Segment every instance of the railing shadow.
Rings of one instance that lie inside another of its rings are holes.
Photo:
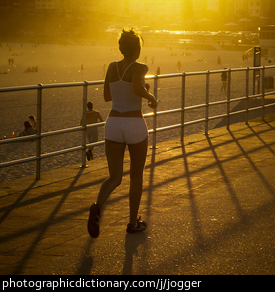
[[[253,227],[256,222],[266,213],[275,208],[275,202],[260,205],[253,210],[248,211],[243,209],[235,189],[234,188],[225,168],[225,163],[230,163],[234,165],[238,159],[243,158],[248,162],[261,181],[267,187],[269,194],[275,194],[275,189],[268,181],[257,166],[249,156],[260,150],[268,149],[271,154],[275,156],[275,151],[273,150],[274,142],[268,143],[260,136],[262,135],[275,130],[270,124],[270,130],[263,129],[257,132],[251,127],[249,127],[252,132],[238,138],[232,131],[228,132],[232,139],[228,139],[224,141],[214,144],[208,136],[204,139],[209,145],[194,151],[190,150],[186,151],[186,146],[182,144],[182,154],[166,159],[156,161],[152,156],[152,163],[147,167],[150,169],[149,180],[149,186],[147,190],[150,194],[147,207],[147,215],[149,221],[151,214],[150,208],[155,190],[164,185],[184,179],[188,183],[184,193],[188,198],[190,205],[192,221],[194,245],[187,250],[180,251],[180,254],[175,253],[175,260],[178,258],[186,259],[190,257],[190,253],[200,255],[216,248],[232,235],[241,230],[245,232]],[[230,202],[232,202],[238,218],[236,221],[225,224],[222,228],[218,229],[212,237],[205,237],[200,220],[200,210],[194,190],[193,177],[199,175],[208,169],[214,167],[218,170],[223,181],[222,186],[226,188],[226,192],[230,197]],[[184,174],[178,175],[174,171],[168,179],[160,181],[154,183],[154,173],[158,173],[163,166],[170,161],[177,165],[183,164]],[[124,266],[124,273],[132,274],[133,256],[138,246],[147,242],[145,237],[132,246],[130,241],[125,244],[125,248],[126,254]],[[196,170],[191,170],[189,166],[195,156],[202,154],[206,155],[213,156],[209,163]],[[263,145],[256,145],[247,151],[242,147],[240,142],[256,136]],[[225,148],[233,146],[240,150],[222,159],[218,155],[217,148],[222,146],[224,150]],[[142,256],[147,252],[143,250]],[[165,267],[162,263],[159,271],[163,265],[163,270]]]
[[[219,158],[214,146],[211,141],[211,140],[208,135],[207,137],[207,141],[210,147],[210,151],[212,152],[214,159],[215,157],[216,164],[219,169],[221,175],[223,179],[229,193],[232,201],[234,204],[237,211],[238,215],[240,219],[240,222],[245,223],[245,215],[241,207],[240,203],[236,194],[233,187],[232,186],[229,179],[223,166],[223,164]],[[232,160],[232,164],[233,162],[235,160]]]
[[[262,135],[268,136],[268,132],[274,134],[274,127],[267,122],[264,123],[270,127],[255,131],[253,127],[249,126],[250,132],[245,135],[240,137],[233,131],[229,131],[230,139],[217,139],[215,143],[212,142],[211,137],[202,138],[203,146],[192,148],[192,144],[177,146],[179,147],[171,150],[178,150],[177,155],[160,157],[161,150],[156,151],[152,151],[151,161],[146,165],[148,184],[143,191],[148,193],[145,210],[146,219],[150,225],[153,215],[151,209],[153,205],[153,197],[159,195],[155,193],[157,189],[167,184],[183,180],[187,182],[186,187],[182,190],[190,203],[193,230],[192,231],[195,245],[186,250],[181,252],[180,256],[184,258],[188,258],[191,248],[193,253],[202,253],[214,248],[236,231],[242,229],[252,228],[255,221],[261,217],[260,213],[273,205],[262,205],[255,210],[258,212],[244,212],[238,199],[238,197],[225,170],[224,163],[233,163],[238,159],[242,157],[246,160],[262,182],[267,188],[268,192],[274,195],[275,191],[273,187],[258,168],[256,163],[251,159],[251,155],[256,152],[267,149],[271,155],[275,155],[274,147],[275,143],[272,139],[266,140]],[[35,237],[15,269],[14,274],[20,274],[28,261],[32,256],[47,230],[56,223],[68,220],[70,218],[88,212],[89,206],[78,208],[69,211],[65,214],[58,215],[62,207],[72,192],[83,190],[101,183],[103,179],[80,184],[77,183],[84,170],[80,169],[69,186],[64,189],[26,200],[25,199],[28,192],[36,186],[36,180],[20,195],[16,201],[7,208],[1,207],[3,214],[0,221],[3,222],[12,214],[13,210],[25,206],[30,206],[36,203],[43,202],[52,198],[61,197],[45,221],[37,224],[32,227],[25,227],[19,232],[1,236],[1,242],[5,241],[18,240],[22,236],[29,234],[35,231],[36,233]],[[193,180],[193,176],[198,176],[211,167],[215,167],[219,172],[234,205],[239,218],[237,222],[226,224],[223,229],[219,229],[211,238],[205,238],[202,230],[202,226],[200,220],[200,209],[194,189],[202,186],[195,186]],[[147,238],[146,234],[142,234],[135,237],[126,234],[125,241],[125,256],[123,270],[123,274],[132,274],[134,261],[138,247],[145,244]],[[77,274],[89,274],[92,270],[94,260],[90,252],[93,242],[89,239],[85,245],[78,269],[76,271]],[[155,177],[158,172],[166,170],[163,167],[168,163],[172,163],[177,166],[182,165],[183,172],[173,172],[167,177],[161,180],[156,180]],[[233,145],[240,150],[231,155],[220,158],[216,148],[221,147],[229,147]],[[192,166],[192,161],[196,156],[201,154],[211,156],[212,159],[194,169]],[[247,150],[242,146],[242,142],[252,137],[256,138],[261,142]],[[126,195],[120,194],[114,201],[124,200]],[[142,256],[146,257],[146,253],[151,252],[142,250]],[[125,171],[123,176],[128,176],[130,171]]]
[[[55,218],[58,213],[67,199],[71,192],[71,188],[73,188],[77,182],[81,175],[84,169],[80,169],[78,173],[75,177],[73,181],[66,191],[65,190],[54,210],[52,211],[50,215],[45,222],[41,224],[38,235],[36,237],[33,241],[28,250],[24,255],[21,260],[20,260],[18,265],[14,272],[15,276],[16,275],[20,274],[22,269],[35,250],[35,249],[38,244],[42,239],[48,228],[52,225],[55,220]]]
[[[196,199],[194,195],[193,189],[192,178],[192,174],[189,169],[189,165],[188,156],[185,149],[184,145],[182,143],[182,147],[183,163],[185,172],[185,176],[187,180],[187,188],[189,200],[191,205],[192,221],[192,226],[194,227],[193,232],[196,244],[199,249],[200,247],[203,242],[203,237],[199,219],[199,212],[198,207],[196,203]]]
[[[3,210],[4,212],[0,219],[0,225],[10,214],[10,213],[21,205],[22,205],[22,200],[25,199],[25,198],[30,190],[35,186],[38,181],[39,180],[34,180],[26,190],[19,196],[15,202]],[[1,210],[3,208],[0,208],[0,212]]]
[[[261,180],[263,184],[267,187],[270,193],[274,195],[275,193],[275,191],[271,185],[264,176],[253,161],[241,145],[238,140],[235,136],[233,132],[230,129],[229,132],[233,140],[237,145],[243,154],[243,155],[249,163],[253,169],[257,174]],[[257,137],[259,141],[263,144],[263,148],[267,148],[271,153],[271,154],[275,156],[275,151],[257,134],[253,128],[249,126],[249,128],[255,137]]]

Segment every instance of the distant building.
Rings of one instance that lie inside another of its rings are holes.
[[[35,8],[38,10],[44,10],[42,9],[49,10],[56,10],[60,9],[61,5],[60,4],[60,0],[35,0]]]
[[[97,4],[97,1],[85,0],[32,0],[35,1],[35,6],[36,10],[46,10],[62,12],[70,13],[77,12],[84,12],[95,11],[99,6],[99,4]]]
[[[259,17],[263,16],[264,6],[268,2],[273,0],[226,0],[228,1],[220,0],[207,0],[203,1],[199,0],[189,0],[193,2],[194,8],[197,14],[210,11],[215,12],[224,12],[225,15],[229,15],[239,17],[255,17],[253,16]]]
[[[257,1],[253,0],[249,1],[248,2],[248,15],[250,15],[251,17],[258,16],[256,17],[261,17],[262,15],[262,2],[258,0]]]
[[[120,16],[125,18],[133,16],[139,19],[146,19],[149,17],[151,21],[155,18],[161,17],[163,21],[172,23],[179,22],[184,14],[188,13],[197,16],[201,16],[206,12],[218,12],[227,15],[245,18],[254,17],[274,17],[274,10],[270,9],[274,6],[274,0],[186,0],[177,0],[173,1],[155,0],[140,0],[136,1],[126,0],[100,0],[96,1],[90,0],[0,0],[0,6],[1,12],[8,11],[29,11],[40,10],[58,11],[70,13],[77,12],[87,12],[91,11]]]
[[[262,16],[262,5],[266,4],[265,3],[264,1],[258,0],[237,0],[239,1],[234,1],[234,15],[242,17],[251,17],[258,16],[258,17]]]
[[[210,11],[214,11],[218,12],[220,9],[220,0],[208,0],[207,3],[207,10]]]
[[[144,0],[133,1],[131,0],[120,0],[116,1],[112,0],[102,0],[98,2],[100,3],[99,10],[100,11],[110,15],[114,17],[118,17],[123,20],[124,19],[128,19],[130,23],[143,22],[144,25],[148,25],[148,22],[153,23],[155,22],[163,24],[174,24],[180,22],[182,19],[182,12],[183,0],[179,1],[150,0],[152,1]]]
[[[143,0],[137,1],[125,1],[126,4],[127,2],[129,14],[134,15],[142,19],[150,19],[152,22],[154,19],[157,23],[170,24],[175,24],[181,21],[182,15],[182,1],[167,1],[157,0],[153,1]]]
[[[0,11],[1,13],[12,12],[20,12],[18,13],[27,12],[34,12],[35,10],[35,0],[0,0]]]

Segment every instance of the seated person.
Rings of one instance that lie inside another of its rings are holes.
[[[24,123],[25,129],[20,133],[19,134],[20,138],[22,136],[32,135],[36,133],[36,132],[32,126],[29,121],[25,121]]]

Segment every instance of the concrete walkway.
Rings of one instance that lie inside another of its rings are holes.
[[[35,181],[35,175],[0,184],[0,216],[1,220],[0,249],[0,274],[143,274],[188,274],[275,274],[275,115],[266,118],[265,122],[260,119],[251,121],[249,126],[239,123],[231,126],[229,131],[224,127],[210,131],[209,138],[200,133],[186,137],[183,147],[178,139],[159,144],[157,150],[149,150],[144,177],[144,190],[139,213],[148,224],[146,232],[139,234],[126,234],[126,227],[129,219],[128,198],[129,174],[129,156],[126,152],[123,183],[110,197],[103,213],[99,238],[95,240],[89,237],[86,227],[90,204],[95,200],[101,184],[108,174],[106,158],[97,159],[88,163],[90,167],[80,170],[79,165],[71,166],[43,173],[40,181]]]

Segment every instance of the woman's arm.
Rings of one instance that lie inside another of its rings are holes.
[[[148,67],[146,65],[140,64],[139,67],[134,74],[132,80],[133,88],[133,92],[137,95],[148,100],[150,102],[148,103],[150,107],[155,108],[157,107],[158,103],[154,95],[150,94],[144,85],[145,76],[148,71]]]
[[[104,98],[105,102],[113,101],[112,100],[110,88],[109,81],[110,70],[111,64],[110,64],[107,71],[104,84]]]

